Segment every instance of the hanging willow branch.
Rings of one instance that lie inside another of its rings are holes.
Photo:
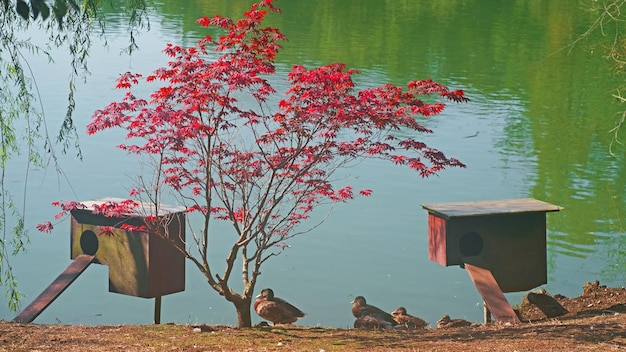
[[[91,47],[91,33],[105,35],[105,22],[101,12],[102,0],[57,0],[52,3],[41,0],[0,0],[0,102],[0,205],[0,286],[4,287],[10,311],[18,311],[21,295],[10,259],[17,254],[24,252],[29,239],[25,225],[27,194],[28,170],[35,165],[43,168],[53,166],[58,174],[63,176],[63,171],[57,161],[55,146],[59,145],[62,154],[74,150],[78,159],[82,157],[73,117],[75,106],[74,96],[77,79],[86,79],[89,73],[87,63]],[[65,117],[55,133],[57,138],[51,138],[42,104],[37,87],[37,78],[33,75],[25,54],[45,55],[52,61],[49,48],[67,48],[71,61],[71,74],[68,80],[68,97]],[[132,53],[137,46],[134,33],[149,28],[146,0],[128,0],[125,9],[128,19],[129,44],[126,53]],[[11,193],[7,185],[7,163],[17,155],[27,155],[27,164],[24,171],[26,181],[20,196]],[[37,47],[21,37],[26,30],[37,30],[50,39],[45,47]]]
[[[607,37],[610,41],[606,47],[606,58],[613,61],[615,73],[620,76],[626,73],[626,40],[621,25],[626,19],[626,15],[623,11],[626,0],[608,0],[600,2],[594,2],[590,11],[598,11],[598,17],[586,31],[580,35],[568,46],[570,51],[581,41],[590,37],[592,33],[600,31],[603,36]],[[618,136],[626,119],[626,110],[616,113],[618,117],[613,128],[607,132],[613,134],[609,146],[609,152],[612,156],[616,156],[614,149],[615,145],[625,146]],[[622,95],[619,87],[615,88],[618,93],[611,95],[623,104],[626,100]]]

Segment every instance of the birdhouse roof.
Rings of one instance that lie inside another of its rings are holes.
[[[525,198],[521,199],[495,200],[484,201],[458,202],[423,204],[422,207],[431,213],[446,219],[454,217],[475,216],[503,214],[508,214],[534,212],[548,212],[559,211],[563,209],[562,207],[531,198]]]
[[[156,215],[158,210],[158,215],[164,215],[173,213],[184,212],[187,208],[180,206],[176,206],[161,204],[158,205],[158,209],[155,209],[154,203],[144,202],[137,202],[140,206],[136,209],[138,214],[127,214],[130,215]],[[81,204],[85,205],[88,210],[92,210],[94,205],[100,205],[108,202],[115,203],[119,203],[125,201],[126,199],[111,197],[106,197],[101,199],[85,201],[81,202]]]

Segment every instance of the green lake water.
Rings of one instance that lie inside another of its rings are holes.
[[[565,210],[547,215],[548,292],[573,296],[581,294],[584,282],[597,279],[609,286],[625,285],[626,223],[626,166],[623,147],[617,146],[610,155],[611,131],[622,107],[612,96],[620,83],[604,54],[610,38],[595,34],[571,48],[567,47],[596,20],[587,3],[567,0],[527,1],[318,0],[314,1],[277,1],[284,13],[270,16],[268,24],[279,27],[289,38],[278,58],[278,70],[285,75],[293,64],[320,65],[339,61],[362,72],[356,81],[362,87],[429,78],[456,89],[464,89],[471,102],[467,104],[450,104],[441,115],[421,122],[435,131],[423,140],[466,163],[467,169],[445,170],[438,176],[423,180],[413,172],[374,161],[367,161],[348,171],[353,187],[374,189],[372,197],[336,206],[327,221],[317,229],[290,242],[291,248],[266,263],[257,288],[269,287],[308,313],[300,324],[342,327],[352,326],[350,300],[362,294],[369,302],[390,311],[400,306],[432,323],[445,314],[475,321],[482,321],[482,300],[465,271],[455,267],[445,267],[428,260],[427,214],[420,204],[531,197],[561,206]],[[93,111],[120,97],[113,84],[117,75],[128,70],[147,74],[168,61],[161,51],[168,42],[189,46],[206,33],[194,20],[204,15],[238,16],[249,8],[250,1],[193,1],[156,3],[157,10],[151,17],[151,30],[138,36],[139,49],[130,57],[119,52],[127,42],[119,10],[107,9],[109,29],[107,48],[97,39],[88,64],[92,74],[77,89],[76,125],[79,129],[84,160],[78,162],[71,153],[60,160],[68,179],[56,176],[53,170],[34,170],[29,174],[27,224],[32,231],[28,254],[12,259],[22,290],[27,296],[22,305],[29,304],[69,263],[69,221],[58,225],[52,235],[36,233],[34,225],[52,218],[56,210],[49,205],[54,200],[83,200],[111,196],[124,197],[130,180],[139,168],[138,161],[114,148],[124,136],[121,131],[88,136],[83,131]],[[41,323],[96,324],[143,324],[152,322],[152,301],[108,292],[107,267],[93,265],[35,321]],[[187,291],[163,297],[162,322],[236,324],[236,316],[231,305],[211,290],[192,265],[187,265]],[[54,130],[64,116],[68,74],[66,54],[57,51],[54,65],[41,58],[31,58],[50,128]],[[9,170],[12,190],[19,193],[24,187],[24,161],[17,159]],[[213,260],[219,265],[225,261],[220,249],[229,244],[216,237]],[[0,300],[0,320],[13,318]],[[512,304],[519,303],[523,292],[506,294]],[[228,236],[228,226],[213,229]]]

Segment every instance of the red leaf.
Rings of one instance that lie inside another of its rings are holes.
[[[209,26],[209,21],[208,17],[204,16],[196,20],[196,23],[200,24],[201,26],[205,27]]]
[[[111,226],[102,226],[98,234],[101,235],[103,235],[109,237],[115,236],[114,229],[115,231],[115,228]]]
[[[36,225],[37,230],[42,231],[40,232],[50,233],[53,229],[54,228],[51,222],[47,221],[49,222],[44,222],[46,223]]]
[[[371,195],[372,191],[373,190],[365,189],[364,190],[360,190],[359,193],[362,195],[367,197]]]

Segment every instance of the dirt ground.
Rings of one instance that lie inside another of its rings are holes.
[[[570,298],[558,295],[553,296],[569,313],[555,318],[549,318],[536,306],[526,301],[518,308],[524,319],[522,324],[509,325],[495,324],[479,324],[473,327],[447,329],[364,331],[352,329],[342,329],[298,326],[244,329],[222,326],[158,325],[136,326],[90,326],[23,324],[0,321],[0,351],[173,351],[310,351],[319,352],[342,351],[567,351],[626,351],[626,288],[606,288],[597,282],[585,284],[580,297]]]

